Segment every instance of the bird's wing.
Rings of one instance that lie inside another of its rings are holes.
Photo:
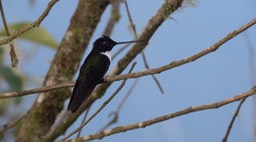
[[[85,101],[90,95],[95,88],[99,83],[105,74],[109,66],[110,63],[111,62],[102,60],[101,64],[96,64],[88,63],[88,61],[85,61],[80,70],[79,76],[76,82],[73,90],[71,99],[68,106],[68,110],[69,110],[72,112],[74,112],[79,108],[83,101]],[[105,57],[103,56],[103,58],[107,58]]]

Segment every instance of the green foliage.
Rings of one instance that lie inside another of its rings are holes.
[[[21,90],[22,88],[22,81],[21,77],[14,72],[10,67],[5,66],[2,64],[0,64],[0,72],[1,78],[2,78],[8,83],[10,90]]]
[[[16,70],[12,68],[8,65],[5,65],[4,58],[4,50],[6,50],[2,47],[0,47],[0,83],[5,84],[7,85],[5,87],[1,86],[0,85],[0,90],[7,92],[10,91],[17,91],[22,90],[23,84],[23,79],[21,75],[17,74],[18,73],[14,71]],[[53,49],[56,49],[58,45],[56,41],[52,35],[45,29],[43,27],[39,27],[31,30],[27,32],[18,38],[19,39],[25,40],[38,44],[44,45]],[[10,104],[19,104],[21,100],[20,98],[15,98],[13,99],[8,99],[0,101],[0,115],[1,115],[5,112],[5,108]],[[13,33],[19,30],[30,23],[28,22],[17,22],[19,23],[9,24],[8,27],[12,34]],[[5,29],[4,28],[0,30],[0,37],[5,37],[6,35]]]
[[[4,91],[15,91],[22,90],[23,85],[23,81],[21,76],[20,75],[16,73],[14,69],[8,66],[4,65],[4,56],[3,47],[0,47],[0,84],[3,83],[7,84],[7,87],[9,88],[1,88],[3,86],[0,86],[0,88],[1,92]],[[21,103],[21,98],[13,98],[11,99],[4,99],[0,101],[0,116],[4,116],[6,111],[6,108],[11,104],[17,105]]]
[[[35,28],[27,32],[18,38],[18,39],[22,39],[30,41],[37,44],[45,45],[51,48],[56,49],[58,45],[58,44],[52,35],[44,28],[40,26],[41,27]],[[13,32],[17,31],[22,28],[28,24],[30,23],[28,22],[18,22],[20,23],[10,24],[8,26],[11,32]],[[0,37],[2,36],[6,36],[5,30],[3,29],[1,29],[0,33]]]
[[[22,79],[15,71],[14,73],[14,69],[10,68],[10,67],[3,64],[3,50],[1,46],[0,48],[0,81],[3,81],[7,83],[9,87],[8,91],[9,90],[21,90],[22,88]],[[1,87],[0,89],[2,89]]]

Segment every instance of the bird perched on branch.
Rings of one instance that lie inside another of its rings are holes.
[[[68,107],[68,111],[75,112],[76,112],[79,107],[80,107],[82,103],[88,99],[90,95],[97,85],[104,82],[103,78],[108,69],[111,62],[111,51],[114,46],[118,44],[124,44],[129,43],[140,42],[142,41],[133,41],[117,42],[113,40],[107,36],[103,36],[99,38],[93,43],[93,48],[85,60],[80,69],[80,72],[77,81],[76,81]]]

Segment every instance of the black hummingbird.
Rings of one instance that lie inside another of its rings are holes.
[[[68,107],[68,111],[75,112],[81,105],[90,95],[97,85],[104,82],[103,78],[108,69],[111,62],[111,51],[114,46],[118,44],[123,44],[137,42],[142,42],[140,41],[134,41],[116,42],[107,36],[103,36],[99,38],[93,43],[93,48],[85,60],[80,69],[80,72],[77,81],[76,81]]]

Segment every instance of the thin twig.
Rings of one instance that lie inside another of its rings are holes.
[[[77,132],[81,129],[87,124],[100,112],[101,112],[102,109],[103,111],[103,107],[104,109],[106,105],[116,96],[123,87],[125,84],[127,80],[126,78],[125,80],[123,80],[121,84],[118,88],[108,100],[104,102],[98,110],[85,122],[78,128],[72,132],[62,139],[59,141],[64,141]],[[132,65],[131,70],[130,68],[129,73],[131,73],[131,72],[135,66],[136,64],[136,63],[135,61]]]
[[[236,30],[230,33],[219,41],[204,50],[203,50],[198,53],[186,58],[180,60],[174,61],[166,65],[162,66],[158,68],[155,68],[148,70],[132,73],[114,76],[108,76],[103,79],[107,82],[110,82],[122,80],[132,78],[136,78],[149,75],[154,74],[160,73],[165,71],[194,61],[208,54],[217,50],[222,45],[236,36],[249,28],[255,24],[256,24],[256,19],[253,19],[253,20]],[[54,85],[47,87],[42,87],[29,90],[20,91],[14,92],[0,93],[0,99],[3,98],[8,98],[28,95],[30,94],[42,92],[46,92],[51,90],[55,90],[59,88],[71,87],[74,86],[74,83],[70,81]]]
[[[144,29],[140,35],[139,39],[142,40],[149,41],[153,35],[161,25],[171,13],[175,12],[179,8],[180,8],[183,1],[184,0],[166,0],[158,10],[155,15],[152,16],[152,17],[148,22]],[[91,104],[101,97],[102,96],[102,92],[106,92],[105,91],[111,84],[110,82],[101,85],[96,88],[93,92],[91,96],[92,96],[89,104],[87,105],[82,105],[80,110],[78,110],[78,113],[73,114],[72,117],[68,117],[66,123],[64,123],[60,126],[58,127],[58,131],[56,131],[47,137],[46,136],[45,140],[50,141],[52,141],[67,130],[70,126],[83,111],[89,107],[87,106]],[[136,43],[126,54],[126,55],[121,58],[118,62],[116,66],[110,71],[109,75],[113,76],[115,75],[119,75],[132,61],[142,50],[146,48],[147,43]],[[185,63],[183,62],[178,62],[183,65]],[[197,57],[195,60],[198,59]]]
[[[109,0],[79,0],[79,1],[70,22],[65,35],[60,43],[57,51],[52,61],[47,74],[43,83],[43,86],[48,86],[60,83],[65,75],[65,79],[71,79],[74,75],[78,68],[83,54],[86,49],[91,37],[103,14],[109,4]],[[34,103],[29,110],[29,114],[23,122],[16,139],[23,139],[23,141],[29,141],[34,140],[43,139],[48,142],[54,140],[50,138],[44,136],[48,136],[49,131],[56,119],[61,110],[63,109],[64,101],[69,97],[70,91],[67,87],[66,89],[62,89],[46,93],[41,93],[37,98]],[[64,126],[68,124],[71,117],[77,119],[76,115],[73,114],[68,116],[65,122],[60,126]],[[58,137],[65,132],[62,128],[61,130],[58,129],[52,133],[54,134],[58,133]],[[40,111],[45,109],[47,105],[48,111]],[[30,121],[33,121],[33,125],[31,125]]]
[[[248,32],[244,32],[244,39],[245,41],[248,54],[248,64],[250,77],[250,81],[252,86],[256,84],[256,61],[255,63],[256,59],[255,52],[256,51],[253,44],[251,37]]]
[[[24,118],[25,115],[23,115],[19,117],[14,119],[14,120],[11,121],[5,124],[4,124],[2,128],[0,128],[0,134],[7,130],[8,129],[12,128],[13,127]]]
[[[59,1],[57,0],[51,0],[48,4],[48,5],[41,15],[38,18],[38,19],[22,28],[9,36],[0,40],[0,45],[6,44],[9,43],[16,38],[22,35],[28,31],[36,27],[38,27],[48,14],[53,6],[54,6],[55,3]]]
[[[74,86],[74,82],[72,81],[68,81],[66,82],[54,85],[41,87],[33,89],[27,90],[19,91],[4,93],[0,93],[0,99],[7,98],[19,97],[31,94],[40,93],[49,91],[58,89],[63,88],[71,87]]]
[[[161,93],[164,94],[164,91],[161,85],[159,80],[158,80],[154,74],[150,75],[152,76]],[[146,69],[150,70],[150,68],[147,62],[146,57],[144,51],[141,52],[141,53],[144,63],[144,64],[146,68]]]
[[[135,25],[132,18],[128,5],[127,1],[125,0],[124,1],[125,5],[127,14],[128,16],[128,18],[130,22],[132,29],[133,32],[136,40],[138,38],[138,36]],[[161,93],[164,94],[164,93],[163,89],[160,83],[154,74],[150,75],[154,78],[153,79],[157,85]],[[145,68],[149,70],[150,68],[147,61],[144,51],[142,49],[141,53],[143,60]]]
[[[109,115],[112,115],[113,113],[114,116],[104,127],[99,130],[99,132],[102,132],[103,131],[118,121],[118,115],[116,111],[114,112],[113,112]]]
[[[47,133],[45,137],[46,137],[51,134],[55,132],[57,127],[62,124],[66,122],[66,120],[71,114],[71,112],[64,110],[59,114],[59,119],[57,120],[56,121],[51,127],[49,132]],[[44,142],[44,140],[41,141]]]
[[[108,82],[120,80],[130,78],[137,78],[142,76],[160,73],[167,70],[183,65],[194,61],[208,54],[217,50],[222,45],[233,38],[249,28],[256,24],[256,18],[252,20],[238,29],[233,31],[233,32],[228,33],[226,36],[219,41],[215,43],[211,46],[210,47],[203,50],[198,53],[186,58],[180,60],[174,61],[173,61],[169,64],[156,68],[144,71],[127,74],[115,76],[109,76],[104,79]]]
[[[85,114],[82,121],[81,122],[81,126],[82,126],[86,119],[89,113],[90,109],[91,106],[89,106],[85,113]],[[80,129],[77,134],[77,138],[81,136],[80,135],[82,131],[82,129]]]
[[[256,62],[255,49],[253,43],[250,37],[250,34],[248,32],[244,32],[244,37],[246,45],[246,46],[248,53],[248,65],[249,69],[250,81],[252,86],[256,85],[256,65],[255,60]],[[252,105],[253,105],[252,110],[253,108],[253,120],[254,132],[253,130],[254,134],[254,141],[256,141],[256,113],[255,108],[256,110],[256,105],[255,100],[256,102],[256,98],[254,95]]]
[[[0,9],[1,13],[2,21],[4,25],[4,28],[8,37],[10,34],[6,20],[3,7],[2,2],[2,0],[0,0]]]
[[[134,32],[135,39],[137,39],[138,38],[136,28],[132,18],[130,12],[127,1],[125,0],[124,1],[125,6],[129,21],[130,21],[130,24],[132,28],[133,34]]]
[[[250,74],[250,77],[252,86],[256,84],[252,83],[255,81],[253,80],[255,75],[254,72],[255,74],[255,69],[254,56],[253,47],[251,43],[248,35],[247,34],[247,38],[244,38],[248,41],[246,42],[247,46],[245,47],[247,47],[249,52],[247,53],[249,53],[248,58],[248,62]],[[228,140],[229,135],[231,131],[233,125],[236,118],[239,113],[240,109],[247,98],[243,98],[245,99],[241,100],[234,115],[233,116],[231,121],[229,125],[225,135],[222,141],[223,142],[227,142]],[[245,34],[246,36],[246,31]]]
[[[12,67],[17,67],[18,61],[18,59],[15,51],[14,46],[12,42],[10,42],[10,54],[12,65]],[[3,7],[2,2],[2,0],[0,0],[0,9],[1,13],[2,21],[4,25],[4,28],[6,32],[7,37],[11,36],[10,35],[10,34],[6,20]]]
[[[222,141],[223,142],[227,142],[228,138],[229,135],[233,125],[236,118],[239,113],[241,107],[244,102],[245,102],[246,98],[245,98],[241,100],[234,115],[233,116],[231,121],[229,125],[225,135]]]
[[[125,132],[131,130],[139,129],[140,128],[144,128],[151,125],[168,120],[172,118],[174,118],[185,115],[187,114],[205,110],[214,109],[218,108],[231,103],[241,100],[245,98],[256,94],[256,86],[250,89],[250,90],[236,96],[220,101],[214,103],[197,106],[193,107],[189,107],[185,109],[172,113],[158,117],[145,121],[132,124],[124,126],[120,126],[94,134],[86,136],[71,140],[67,141],[68,142],[73,141],[71,142],[76,142],[87,141],[97,139],[101,139],[104,137],[112,135],[118,133]]]
[[[133,90],[137,84],[139,80],[139,78],[135,80],[132,85],[129,89],[127,93],[121,102],[116,110],[117,111],[112,112],[111,114],[115,115],[114,116],[111,121],[108,122],[99,132],[103,131],[118,121],[119,115],[119,113],[121,109],[125,103],[128,98],[131,94]]]
[[[132,85],[129,89],[127,93],[122,101],[119,105],[116,111],[118,113],[119,113],[121,109],[130,95],[131,95],[133,90],[137,84],[139,80],[140,79],[136,79],[133,83]]]
[[[129,44],[127,44],[125,45],[118,50],[118,51],[113,54],[112,59],[116,58],[117,54],[118,55],[123,51],[129,46],[131,45]]]
[[[120,9],[119,11],[120,4],[120,0],[110,0],[112,7],[110,17],[108,21],[104,31],[103,34],[103,35],[110,36],[112,34],[114,27],[119,20],[120,16]]]

